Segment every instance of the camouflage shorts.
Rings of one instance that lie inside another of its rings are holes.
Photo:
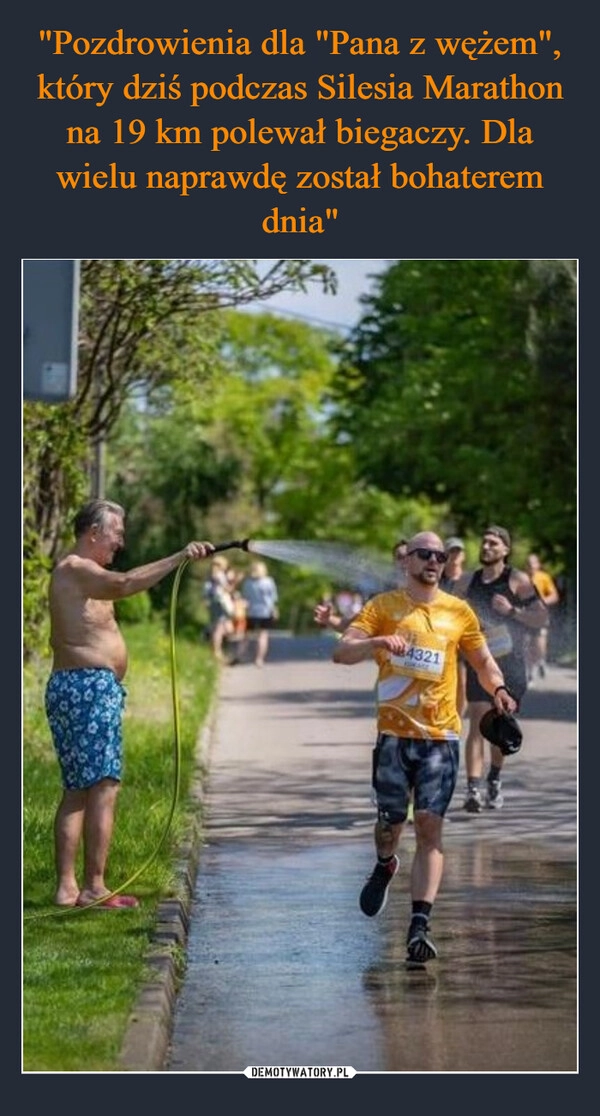
[[[459,739],[437,740],[399,737],[389,733],[379,733],[373,752],[372,781],[379,818],[394,824],[405,822],[412,792],[415,811],[428,811],[443,817],[448,809],[456,784],[459,762]]]

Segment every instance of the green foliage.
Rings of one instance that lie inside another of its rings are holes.
[[[91,495],[104,495],[103,451],[125,406],[134,398],[156,413],[171,409],[173,392],[185,386],[192,393],[211,389],[212,379],[220,373],[215,351],[222,309],[266,298],[287,289],[304,290],[316,282],[324,291],[335,291],[335,275],[328,266],[309,260],[275,260],[266,268],[251,260],[81,260],[77,394],[71,402],[55,405],[25,403],[23,414],[24,466],[24,589],[26,605],[25,655],[42,644],[43,586],[37,566],[38,554],[53,560],[71,540],[70,521],[78,506]],[[181,452],[175,456],[179,472],[162,486],[157,499],[169,505],[157,535],[178,538],[173,551],[187,541],[187,502],[197,502],[198,488],[205,489],[204,505],[221,495],[231,480],[222,474],[228,463],[208,448],[190,464]],[[152,549],[152,529],[145,540]],[[169,506],[175,494],[172,516]],[[164,601],[162,588],[156,594]]]
[[[108,436],[132,392],[142,384],[146,401],[160,406],[162,393],[184,383],[196,391],[202,385],[210,385],[221,311],[225,308],[264,298],[285,289],[298,289],[315,281],[330,290],[335,281],[329,269],[309,261],[275,261],[268,273],[258,269],[255,261],[217,260],[87,260],[81,262],[81,344],[79,357],[78,400],[80,411],[85,410],[89,437]]]
[[[25,652],[45,646],[45,588],[49,563],[69,539],[69,520],[86,489],[96,439],[107,438],[106,493],[127,508],[127,547],[118,564],[130,568],[181,549],[191,538],[216,540],[239,537],[335,540],[388,553],[393,540],[428,526],[476,539],[487,520],[506,522],[522,547],[540,550],[551,567],[574,579],[576,504],[576,274],[573,261],[397,261],[377,277],[374,295],[364,296],[361,322],[346,345],[330,332],[266,313],[241,313],[235,308],[284,288],[303,289],[314,281],[331,290],[333,274],[313,261],[275,261],[269,270],[253,261],[83,261],[81,371],[77,400],[55,407],[25,406]],[[181,620],[191,626],[204,623],[201,588],[206,569],[198,566],[182,585]],[[290,617],[303,609],[301,579],[282,565],[279,574]],[[171,578],[149,592],[153,608],[166,614]]]
[[[60,508],[75,509],[87,493],[88,483],[85,471],[88,451],[86,437],[78,423],[72,403],[46,404],[26,402],[23,408],[23,430],[24,444],[23,467],[23,498],[25,529],[24,549],[27,556],[28,549],[39,550],[52,559],[71,540],[70,523],[60,513]]]
[[[23,561],[23,591],[22,602],[23,636],[23,652],[26,662],[36,653],[42,652],[46,648],[48,639],[47,595],[48,578],[50,567],[49,559],[39,550],[39,540],[34,532],[28,532],[25,528],[26,544],[26,551]]]
[[[56,555],[65,544],[70,525],[62,520],[58,512],[59,504],[75,508],[82,499],[87,488],[81,466],[85,456],[85,443],[77,426],[71,422],[70,404],[47,405],[25,402],[23,409],[24,452],[23,457],[23,648],[25,659],[43,649],[47,642],[47,594],[48,576]]]
[[[119,600],[115,602],[115,614],[119,623],[144,623],[148,621],[152,614],[152,604],[149,592],[143,591],[130,597]]]
[[[336,368],[331,335],[302,323],[286,321],[271,315],[229,312],[224,318],[220,361],[222,373],[209,392],[198,395],[181,389],[172,395],[171,406],[158,411],[130,407],[123,414],[111,443],[108,464],[111,494],[127,506],[127,549],[121,561],[129,565],[149,561],[157,553],[175,550],[188,538],[197,537],[218,541],[238,537],[336,540],[380,552],[387,561],[393,540],[448,517],[447,505],[403,496],[399,498],[364,483],[356,470],[353,447],[332,440],[325,418]],[[281,562],[271,568],[280,588],[282,625],[296,629],[306,627],[316,600],[337,587],[329,581]],[[182,618],[202,629],[207,619],[201,592],[206,568],[199,565],[185,581],[182,592]],[[154,606],[165,608],[169,579],[152,591]],[[235,552],[229,559],[242,572],[248,564],[244,555]]]
[[[398,261],[378,277],[376,293],[363,300],[367,309],[344,351],[334,386],[333,436],[352,445],[358,474],[368,483],[397,496],[405,495],[448,504],[458,533],[479,532],[488,521],[506,523],[516,535],[531,539],[548,555],[569,564],[574,554],[576,473],[576,291],[573,268],[562,266],[569,261],[547,261],[535,268],[530,261],[459,260],[453,261]]]

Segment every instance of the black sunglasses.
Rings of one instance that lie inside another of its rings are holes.
[[[414,554],[416,554],[420,560],[427,561],[432,557],[440,564],[445,564],[447,560],[447,554],[440,550],[424,548],[416,548],[413,550],[408,552],[407,556]]]

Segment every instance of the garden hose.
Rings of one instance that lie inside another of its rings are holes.
[[[181,577],[190,559],[185,559],[177,569],[172,588],[170,608],[170,664],[174,738],[174,774],[170,806],[166,822],[161,836],[154,850],[144,863],[121,885],[92,903],[81,906],[73,906],[57,907],[51,911],[24,916],[25,919],[47,917],[91,910],[124,891],[128,887],[153,863],[162,848],[170,830],[179,797],[181,777],[181,739],[175,643],[175,622],[177,601]]]

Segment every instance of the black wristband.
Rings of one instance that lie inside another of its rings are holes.
[[[493,694],[494,698],[500,690],[504,690],[510,696],[510,692],[507,687],[503,684],[497,687],[494,691],[494,696]]]

